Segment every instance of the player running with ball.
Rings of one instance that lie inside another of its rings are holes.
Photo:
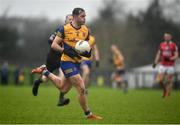
[[[79,102],[82,108],[87,119],[95,120],[99,120],[103,118],[102,117],[95,115],[91,112],[87,103],[87,98],[85,92],[85,85],[83,80],[80,74],[80,70],[81,56],[88,57],[92,56],[91,55],[91,51],[89,52],[85,52],[80,54],[78,53],[74,50],[76,43],[80,40],[89,40],[89,31],[85,24],[85,20],[86,14],[83,8],[75,8],[72,13],[73,17],[73,21],[70,23],[66,25],[62,26],[58,29],[58,32],[51,46],[54,50],[58,51],[63,53],[61,59],[61,68],[65,76],[61,79],[57,76],[47,70],[46,67],[40,67],[36,69],[37,73],[43,74],[44,75],[54,82],[60,90],[64,90],[64,94],[68,92],[72,86],[73,85],[77,89]],[[63,47],[59,46],[63,43]]]

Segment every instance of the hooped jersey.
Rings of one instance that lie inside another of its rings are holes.
[[[74,50],[76,43],[77,42],[80,40],[89,40],[89,32],[88,28],[84,25],[83,25],[78,29],[74,27],[73,26],[70,22],[69,24],[67,24],[63,26],[61,26],[58,30],[57,35],[63,39],[63,44],[65,49],[69,47],[73,48]],[[77,63],[81,62],[81,59],[76,58],[72,58],[67,55],[63,53],[62,58],[61,56],[61,61],[68,61]]]
[[[178,51],[178,49],[175,43],[173,42],[163,42],[160,44],[160,48],[159,49],[161,54],[160,63],[165,66],[172,66],[176,63],[175,62],[174,60],[170,60],[170,58],[174,56],[175,51]]]

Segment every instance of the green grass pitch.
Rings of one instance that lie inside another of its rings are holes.
[[[0,86],[0,123],[11,124],[15,123],[34,124],[61,124],[66,123],[87,124],[107,124],[126,123],[130,124],[135,123],[137,124],[142,123],[147,123],[151,124],[155,123],[159,124],[168,123],[180,123],[180,91],[173,91],[171,96],[165,99],[161,98],[162,91],[158,90],[145,90],[130,90],[127,94],[123,94],[121,90],[115,90],[107,88],[102,88],[96,87],[89,88],[88,102],[91,109],[94,113],[102,116],[104,120],[98,121],[90,121],[85,118],[77,99],[76,91],[77,90],[73,89],[65,96],[70,98],[71,101],[69,105],[62,107],[58,107],[56,106],[58,98],[58,91],[55,87],[49,86],[41,86],[38,97],[34,97],[31,92],[31,87],[29,86],[18,87],[12,86]]]

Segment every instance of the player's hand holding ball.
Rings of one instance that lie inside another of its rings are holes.
[[[82,40],[81,40],[77,42],[75,46],[75,49],[79,54],[80,55],[88,58],[91,57],[91,52],[92,50],[88,41]]]

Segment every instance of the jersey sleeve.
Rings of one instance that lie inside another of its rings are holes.
[[[90,37],[90,33],[88,29],[88,34],[85,40],[88,41],[89,41]]]
[[[62,38],[64,38],[64,26],[60,26],[57,30],[57,34],[56,35]]]

